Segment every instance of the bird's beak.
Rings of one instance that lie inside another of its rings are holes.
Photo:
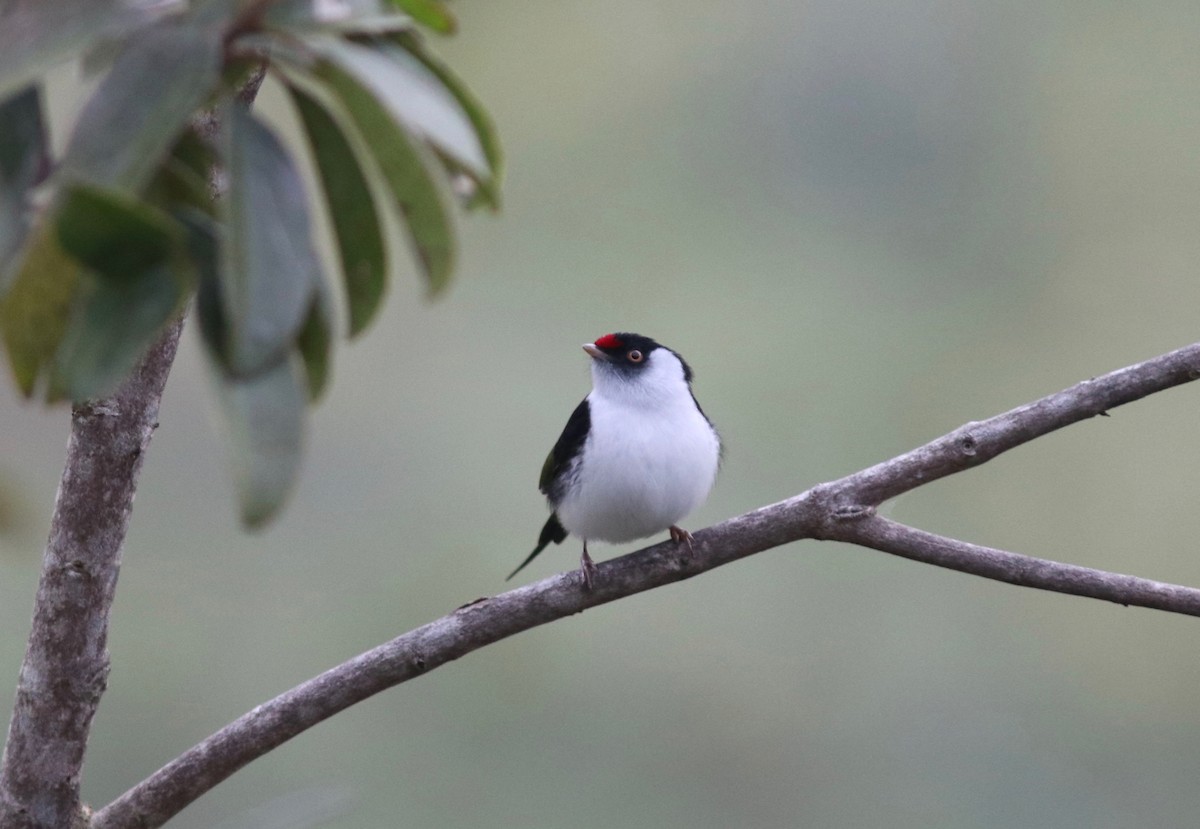
[[[597,347],[592,343],[587,343],[582,346],[583,350],[593,358],[598,360],[611,361],[611,357]]]

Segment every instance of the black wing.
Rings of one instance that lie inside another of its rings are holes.
[[[555,506],[561,500],[566,484],[566,476],[574,459],[578,454],[587,436],[590,426],[590,409],[586,397],[572,413],[559,438],[545,460],[539,480],[539,488]],[[567,536],[567,532],[560,522],[556,513],[552,513],[541,531],[536,548],[507,578],[512,578],[535,558],[551,543],[560,544]]]
[[[586,397],[574,410],[556,443],[548,455],[542,468],[538,488],[555,504],[561,499],[564,482],[563,477],[580,451],[590,429],[590,409]]]

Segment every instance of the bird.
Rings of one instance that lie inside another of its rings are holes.
[[[692,393],[693,372],[687,362],[676,352],[646,336],[624,332],[607,334],[581,347],[591,359],[592,390],[574,410],[544,463],[538,485],[552,509],[532,552],[505,580],[511,579],[552,543],[561,544],[570,534],[583,540],[580,573],[584,589],[593,589],[595,566],[588,552],[589,541],[622,543],[668,531],[672,540],[692,551],[692,535],[677,524],[706,500],[715,480],[723,451],[720,436]]]

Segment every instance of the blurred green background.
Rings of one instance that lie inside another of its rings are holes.
[[[96,721],[83,788],[89,801],[105,802],[245,710],[353,654],[505,585],[502,577],[527,554],[546,514],[535,484],[543,456],[589,383],[580,343],[615,329],[643,331],[682,351],[697,370],[696,392],[727,441],[726,463],[711,499],[687,524],[695,529],[899,453],[962,424],[1197,339],[1200,289],[1200,6],[1191,0],[1132,3],[808,2],[459,2],[462,33],[440,49],[493,110],[510,161],[503,214],[463,219],[464,263],[450,296],[428,305],[413,278],[394,285],[383,317],[362,340],[339,351],[331,395],[314,416],[302,482],[281,521],[256,537],[241,532],[193,331],[186,334],[139,491],[111,629],[112,681]],[[177,827],[305,826],[324,815],[334,827],[1173,827],[1194,825],[1200,798],[1200,620],[1003,586],[849,547],[806,541],[516,637],[359,706],[254,764],[175,819]],[[1182,387],[1041,440],[969,473],[926,487],[888,507],[894,518],[981,544],[1199,586],[1197,387]],[[0,702],[7,720],[66,436],[67,413],[19,403],[7,382],[0,391],[0,479],[17,493],[16,524],[0,540]],[[529,580],[576,565],[573,541],[531,566]]]

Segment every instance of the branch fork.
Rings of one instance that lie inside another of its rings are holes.
[[[177,758],[89,817],[92,829],[155,829],[242,767],[314,725],[371,696],[502,639],[589,608],[694,576],[770,548],[803,539],[840,541],[1011,584],[1200,617],[1200,589],[1036,558],[939,536],[887,519],[876,512],[881,503],[936,480],[977,466],[998,455],[1064,426],[1108,413],[1113,408],[1200,377],[1199,343],[1081,383],[991,418],[967,424],[900,456],[697,532],[689,555],[681,555],[677,544],[667,541],[597,565],[594,590],[583,589],[574,570],[471,603],[353,658],[253,709]],[[0,812],[0,826],[26,826],[11,814]]]

